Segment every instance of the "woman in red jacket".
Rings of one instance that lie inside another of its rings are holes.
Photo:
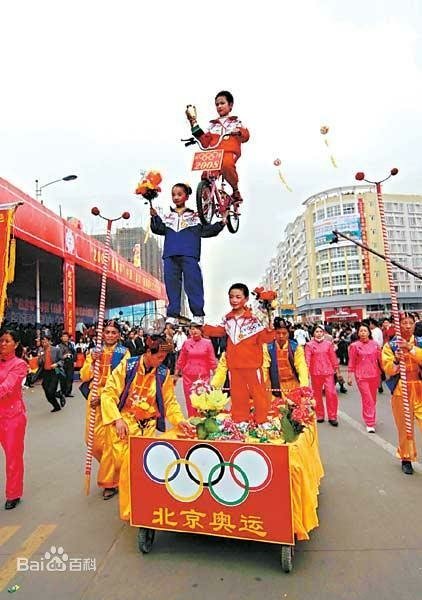
[[[326,330],[320,325],[315,325],[313,332],[313,339],[305,345],[305,356],[311,378],[316,404],[316,414],[318,423],[324,422],[325,416],[325,410],[322,395],[323,388],[325,390],[326,404],[329,422],[334,428],[338,426],[337,414],[338,408],[338,398],[334,381],[334,373],[339,374],[338,365],[338,360],[332,342],[325,339]]]
[[[24,441],[26,426],[26,410],[22,395],[22,383],[28,372],[27,364],[17,356],[21,349],[17,332],[10,330],[3,330],[0,335],[0,442],[5,454],[6,480],[6,501],[5,506],[6,510],[14,509],[21,499],[23,492],[24,463],[23,459],[24,449]]]

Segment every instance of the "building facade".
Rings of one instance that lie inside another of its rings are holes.
[[[340,311],[361,318],[368,315],[380,316],[390,310],[388,278],[384,260],[340,237],[338,243],[333,244],[333,230],[337,230],[378,252],[384,254],[383,240],[375,187],[370,185],[361,185],[331,189],[314,195],[304,202],[305,211],[286,227],[283,240],[278,244],[276,256],[271,260],[264,277],[263,284],[278,291],[281,305],[294,305],[296,315],[311,320],[331,318]],[[384,194],[384,200],[387,229],[391,258],[417,272],[422,272],[422,195]],[[393,273],[401,306],[410,310],[422,311],[422,281],[395,267]]]

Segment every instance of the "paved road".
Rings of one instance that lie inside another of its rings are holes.
[[[401,474],[398,461],[392,457],[395,434],[390,412],[388,392],[379,397],[377,435],[366,434],[360,423],[360,403],[355,388],[340,396],[342,413],[339,429],[334,429],[326,423],[319,426],[321,451],[326,473],[322,483],[319,509],[320,527],[312,533],[310,541],[297,543],[293,573],[286,575],[280,571],[278,547],[274,545],[164,532],[158,534],[151,554],[143,557],[136,548],[136,529],[121,523],[117,513],[117,497],[105,503],[96,489],[88,498],[83,493],[84,446],[82,441],[84,405],[78,391],[62,412],[51,414],[39,388],[26,391],[29,419],[26,454],[26,484],[24,501],[15,511],[0,511],[0,597],[10,597],[6,587],[18,583],[15,599],[130,600],[216,600],[260,599],[271,600],[418,600],[422,598],[422,468],[411,478]],[[16,556],[27,557],[39,564],[52,546],[68,555],[67,570],[63,572],[16,572]],[[422,442],[419,434],[416,439],[421,450]],[[0,472],[4,469],[1,455]]]

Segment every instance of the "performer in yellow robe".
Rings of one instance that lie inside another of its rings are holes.
[[[120,517],[124,520],[130,520],[130,497],[129,482],[130,478],[129,467],[128,436],[145,437],[155,437],[157,428],[160,432],[165,430],[165,419],[185,434],[195,435],[195,429],[186,421],[175,395],[173,379],[169,371],[162,363],[173,347],[163,336],[151,336],[147,341],[147,351],[142,357],[134,357],[119,365],[110,376],[101,395],[101,405],[103,421],[106,428],[106,441],[109,436],[111,444],[106,443],[103,459],[110,451],[114,465],[115,483],[119,488]]]
[[[118,324],[115,320],[105,321],[103,332],[103,346],[100,354],[94,350],[87,354],[86,360],[80,371],[80,379],[83,383],[80,390],[87,399],[86,407],[85,440],[87,444],[91,406],[95,407],[95,419],[94,434],[93,455],[101,465],[98,474],[97,482],[100,487],[104,488],[103,497],[106,501],[117,493],[117,487],[112,484],[114,480],[113,471],[113,462],[109,460],[102,461],[103,452],[105,443],[105,430],[102,419],[100,397],[108,377],[112,371],[121,361],[126,362],[130,355],[128,349],[119,343],[121,332]],[[97,395],[95,399],[91,392],[95,360],[99,360],[99,367],[100,371]]]
[[[422,432],[422,382],[421,378],[422,360],[422,339],[414,337],[415,323],[413,315],[404,312],[400,317],[400,327],[402,339],[400,345],[396,337],[385,344],[382,351],[382,366],[387,378],[387,384],[392,392],[392,410],[398,432],[399,442],[397,453],[402,462],[402,469],[405,474],[413,474],[412,460],[416,460],[417,454],[414,439],[408,441],[406,433],[402,394],[402,383],[400,379],[400,368],[399,363],[400,357],[404,357],[405,363],[409,402],[413,429],[415,418]]]

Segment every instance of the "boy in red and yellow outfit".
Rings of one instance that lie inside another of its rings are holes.
[[[211,120],[207,131],[205,133],[197,123],[195,118],[190,115],[189,111],[185,112],[192,128],[192,133],[201,143],[205,148],[212,147],[224,150],[224,156],[221,171],[224,178],[230,185],[233,190],[232,198],[237,202],[243,202],[238,187],[239,180],[236,168],[236,163],[241,154],[241,143],[247,142],[250,136],[247,128],[243,127],[242,123],[238,117],[230,115],[234,101],[233,95],[227,91],[221,91],[216,95],[215,100],[216,109],[219,116],[218,119]],[[220,143],[217,142],[221,139]]]
[[[230,375],[230,383],[233,420],[237,422],[248,421],[250,417],[250,398],[252,398],[254,409],[254,417],[257,423],[266,422],[270,404],[269,396],[266,392],[262,369],[263,361],[263,344],[273,341],[275,336],[273,329],[265,329],[246,305],[249,298],[249,289],[244,283],[236,283],[229,288],[229,302],[233,310],[225,316],[221,326],[204,325],[203,334],[214,338],[228,335],[226,352],[227,364]]]

